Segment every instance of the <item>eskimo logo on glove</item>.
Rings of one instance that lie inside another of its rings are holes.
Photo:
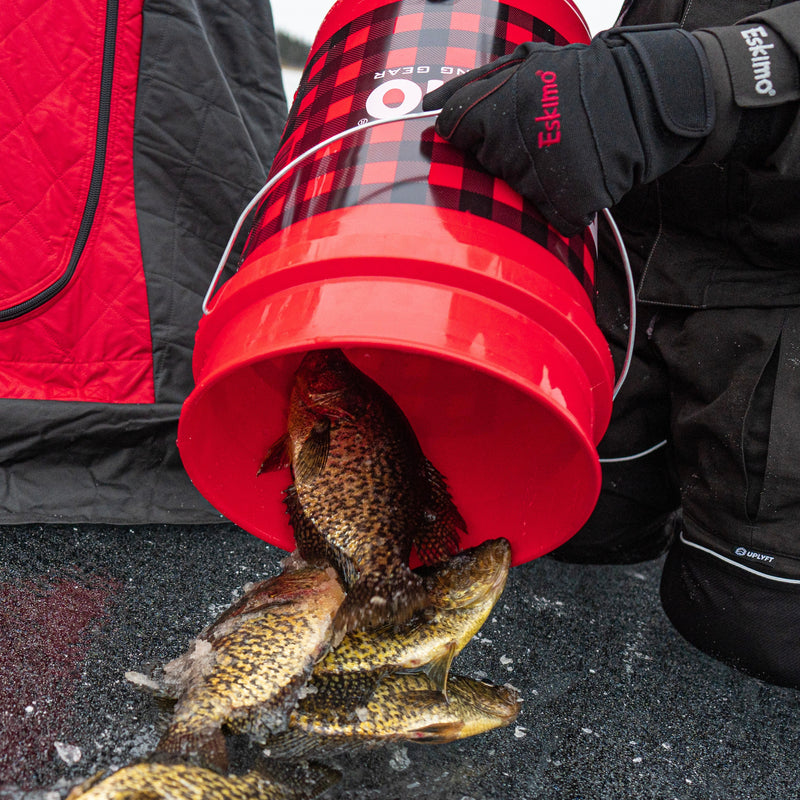
[[[774,43],[768,42],[769,34],[767,30],[761,26],[750,28],[741,31],[741,35],[744,39],[750,53],[755,91],[761,95],[775,96],[776,92],[772,80],[771,60],[769,51],[775,47]]]
[[[538,132],[538,148],[541,149],[560,142],[561,126],[559,108],[559,98],[557,76],[554,71],[545,71],[539,70],[536,74],[540,77],[542,84],[542,114],[534,119],[538,123],[543,123],[543,129]]]

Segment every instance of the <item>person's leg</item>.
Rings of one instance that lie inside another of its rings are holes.
[[[639,305],[634,355],[628,376],[615,400],[610,425],[598,448],[602,462],[602,485],[600,497],[590,518],[578,533],[550,555],[557,560],[578,563],[632,563],[654,558],[662,554],[672,540],[673,520],[680,501],[671,465],[671,450],[663,445],[649,454],[628,461],[629,456],[640,454],[665,441],[669,435],[669,388],[665,366],[650,341],[651,332],[660,312],[655,306]],[[625,276],[619,263],[599,264],[598,280],[597,321],[610,346],[615,364],[621,369],[628,341],[629,304]]]
[[[673,405],[672,433],[683,502],[683,519],[680,533],[665,562],[660,594],[665,612],[678,631],[696,647],[715,658],[772,683],[800,688],[800,476],[798,470],[800,447],[800,309],[720,309],[666,317],[654,332],[654,342],[668,365]]]

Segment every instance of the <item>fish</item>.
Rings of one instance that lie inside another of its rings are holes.
[[[424,670],[440,692],[447,694],[447,678],[452,660],[466,645],[482,626],[504,589],[511,561],[511,551],[508,539],[498,538],[461,552],[442,564],[416,570],[422,576],[431,607],[416,615],[404,626],[388,625],[373,631],[355,631],[350,633],[316,665],[312,674],[315,679],[325,675],[361,672],[373,675],[376,683],[384,673],[400,670]]]
[[[194,640],[189,650],[163,667],[163,695],[176,698],[171,720],[157,747],[157,752],[179,756],[198,765],[227,769],[227,760],[226,733],[260,735],[287,727],[289,713],[302,692],[316,662],[325,655],[331,643],[333,619],[345,595],[334,569],[311,566],[296,558],[285,560],[283,573],[251,586],[239,601],[224,612]]]
[[[521,709],[521,701],[516,690],[509,686],[498,686],[464,676],[450,675],[447,700],[433,685],[424,673],[397,673],[386,675],[362,706],[357,707],[354,714],[344,712],[358,696],[361,673],[350,675],[327,675],[319,679],[311,677],[312,688],[290,714],[289,729],[260,742],[266,754],[274,758],[301,758],[313,754],[322,756],[364,747],[370,748],[397,741],[436,744],[452,742],[508,725],[515,720]]]
[[[293,764],[278,762],[252,770],[241,776],[221,774],[212,770],[184,763],[164,763],[145,761],[129,765],[110,773],[103,770],[72,789],[66,800],[175,800],[311,800],[338,782],[342,775],[336,770],[323,764],[304,762]]]
[[[345,582],[347,594],[334,623],[336,639],[353,630],[375,628],[387,623],[403,623],[429,603],[423,581],[408,566],[412,546],[426,565],[442,561],[458,552],[461,532],[467,527],[451,498],[444,478],[425,456],[407,417],[389,394],[348,360],[340,348],[306,352],[293,378],[286,433],[269,448],[258,473],[291,467],[292,481],[285,498],[299,553],[310,562],[332,562]]]

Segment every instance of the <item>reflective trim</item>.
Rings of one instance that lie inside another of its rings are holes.
[[[800,585],[800,579],[793,579],[770,575],[741,564],[699,544],[687,540],[682,530],[679,538],[682,543],[699,550],[738,568],[758,576],[767,580],[784,583]]]

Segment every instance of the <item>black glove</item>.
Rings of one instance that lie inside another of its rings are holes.
[[[568,236],[588,225],[597,211],[612,206],[635,185],[651,181],[691,155],[714,127],[714,88],[705,53],[694,35],[672,26],[645,26],[613,29],[595,37],[589,45],[574,44],[561,47],[533,42],[520,45],[512,54],[451,80],[424,98],[423,109],[443,108],[436,122],[436,131],[455,145],[473,152],[482,165],[535,203],[551,225]]]

